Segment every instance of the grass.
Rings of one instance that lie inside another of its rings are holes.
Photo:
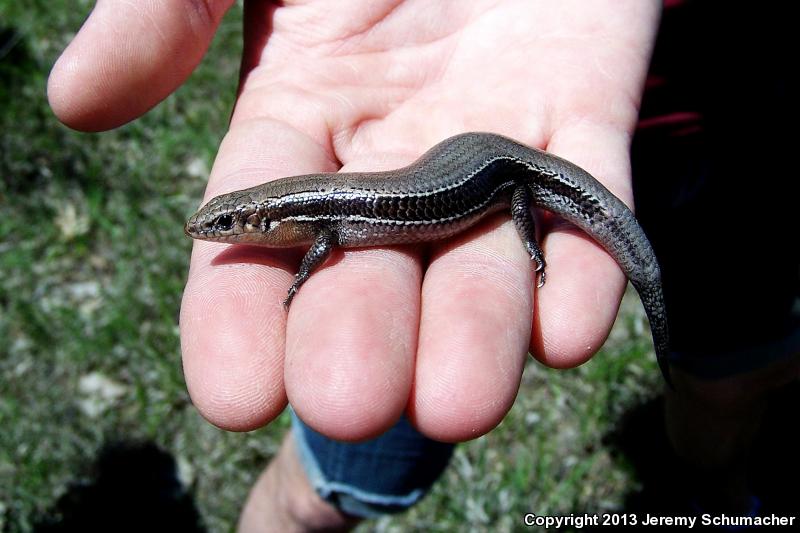
[[[250,484],[276,449],[289,420],[285,415],[269,427],[246,434],[227,433],[211,426],[200,417],[190,403],[181,373],[177,319],[190,245],[182,233],[182,220],[195,208],[232,107],[241,37],[241,8],[237,5],[225,20],[205,61],[186,85],[142,119],[111,132],[89,135],[70,131],[57,122],[46,104],[45,87],[48,70],[94,2],[0,2],[0,273],[0,531],[30,531],[47,516],[58,518],[57,501],[70,491],[91,481],[99,452],[114,442],[151,442],[174,458],[181,482],[208,531],[231,530]],[[385,531],[473,529],[507,531],[520,529],[523,513],[563,514],[619,508],[633,484],[630,470],[603,441],[625,411],[652,395],[658,381],[636,299],[629,297],[605,353],[578,370],[561,372],[528,365],[517,403],[501,426],[489,435],[458,448],[450,468],[428,498],[406,514],[370,522],[360,529]]]

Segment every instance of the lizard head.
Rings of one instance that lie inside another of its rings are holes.
[[[281,220],[280,207],[274,205],[274,199],[268,198],[255,199],[249,190],[245,190],[217,196],[204,205],[186,222],[184,230],[186,235],[194,239],[218,242],[250,244],[274,247],[289,247],[312,242],[314,233],[313,229],[306,224]]]
[[[263,209],[259,209],[258,205],[247,197],[233,193],[215,197],[198,210],[187,222],[185,226],[185,234],[195,239],[223,242],[243,242],[247,240],[246,235],[258,232],[264,232],[269,229],[270,221]]]

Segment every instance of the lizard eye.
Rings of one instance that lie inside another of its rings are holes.
[[[214,223],[215,227],[219,230],[225,231],[232,229],[233,225],[233,216],[230,214],[224,214],[217,217]]]

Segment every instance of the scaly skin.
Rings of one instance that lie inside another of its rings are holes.
[[[436,145],[414,163],[397,170],[367,173],[324,173],[284,178],[213,198],[186,223],[186,234],[197,239],[278,247],[310,246],[285,302],[287,308],[298,289],[337,247],[357,247],[424,242],[445,239],[470,227],[490,213],[509,208],[521,237],[544,280],[544,256],[535,240],[530,206],[545,209],[576,225],[607,250],[618,263],[640,295],[651,326],[656,353],[665,378],[670,382],[666,357],[669,342],[659,267],[650,243],[629,208],[583,169],[565,160],[499,135],[484,133],[462,133]]]

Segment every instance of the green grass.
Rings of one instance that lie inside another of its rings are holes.
[[[205,525],[211,532],[231,529],[251,482],[276,449],[289,420],[284,416],[267,428],[246,434],[227,433],[211,426],[196,413],[186,392],[180,365],[177,317],[191,243],[182,234],[182,221],[196,206],[233,103],[241,35],[241,8],[236,6],[226,19],[206,60],[185,86],[142,119],[112,132],[91,135],[72,132],[58,123],[48,109],[45,93],[46,76],[56,57],[80,25],[94,2],[0,2],[0,200],[0,527],[0,531],[29,531],[72,484],[89,478],[92,461],[104,444],[116,441],[151,441],[174,456]],[[579,369],[562,373],[529,364],[516,405],[501,426],[489,435],[458,448],[450,468],[426,500],[406,514],[367,523],[361,530],[455,529],[467,526],[479,530],[518,530],[524,513],[561,514],[618,508],[634,483],[628,470],[601,441],[627,409],[653,394],[658,382],[636,299],[630,297],[604,354]]]

